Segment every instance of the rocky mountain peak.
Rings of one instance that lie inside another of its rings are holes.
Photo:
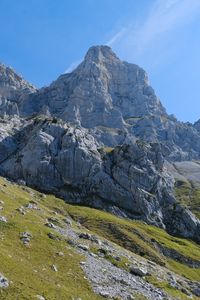
[[[123,140],[127,130],[126,120],[129,118],[141,117],[154,114],[159,115],[166,114],[165,110],[156,96],[154,90],[149,84],[146,72],[137,65],[121,61],[112,50],[109,46],[94,46],[89,49],[82,63],[71,73],[62,75],[47,88],[42,90],[35,94],[34,100],[32,96],[25,99],[20,109],[23,115],[32,114],[42,112],[48,108],[49,113],[71,123],[80,125],[83,127],[92,129],[101,127],[122,129],[124,133],[113,144],[118,144],[119,140]],[[111,136],[107,137],[110,141]]]
[[[164,163],[167,159],[169,162],[196,159],[200,159],[200,136],[197,130],[190,124],[179,122],[172,116],[168,116],[153,89],[148,82],[146,72],[137,65],[121,61],[108,46],[96,46],[89,49],[83,62],[71,73],[62,75],[48,87],[36,91],[10,68],[2,67],[0,92],[4,97],[0,107],[0,112],[12,116],[17,114],[26,119],[0,119],[0,126],[3,130],[0,134],[0,174],[16,180],[23,180],[29,185],[48,192],[54,193],[69,201],[117,212],[121,215],[143,220],[148,223],[166,228],[169,233],[191,238],[199,242],[200,221],[189,212],[176,205],[176,201],[173,194],[174,178],[167,173]],[[24,93],[24,88],[28,89],[29,93]]]
[[[84,60],[87,61],[92,61],[97,63],[106,62],[115,62],[120,63],[120,60],[112,50],[109,46],[101,45],[99,46],[94,46],[90,47],[86,55]]]
[[[12,90],[23,90],[28,89],[30,93],[31,92],[35,92],[36,90],[36,88],[25,80],[24,81],[23,77],[16,73],[12,68],[0,63],[0,95],[2,96],[6,96],[11,93],[9,92]]]
[[[195,129],[199,132],[200,132],[200,119],[196,121],[193,126],[194,126]]]
[[[11,67],[7,67],[6,65],[2,64],[0,64],[0,116],[5,116],[6,114],[11,115],[18,115],[19,113],[19,107],[18,107],[20,103],[25,96],[30,94],[36,92],[36,88],[31,84],[24,80],[22,76],[18,75]]]

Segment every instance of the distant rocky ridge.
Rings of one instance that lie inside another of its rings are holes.
[[[150,142],[162,142],[163,152],[164,156],[169,160],[179,161],[184,160],[199,159],[200,135],[198,128],[198,121],[194,124],[180,122],[173,116],[167,115],[166,111],[155,94],[153,88],[149,85],[147,75],[144,70],[136,65],[120,61],[108,46],[97,46],[90,48],[83,62],[71,73],[62,75],[48,87],[37,90],[8,68],[3,67],[1,72],[5,75],[0,77],[1,95],[6,98],[0,107],[1,116],[5,114],[12,115],[17,114],[22,117],[32,116],[36,114],[44,114],[48,116],[52,115],[72,124],[87,128],[97,141],[107,146],[113,147],[120,144],[129,143],[138,138]],[[6,97],[5,94],[5,81],[6,83]]]
[[[19,115],[19,105],[23,99],[27,94],[30,94],[36,92],[36,88],[23,79],[20,75],[16,74],[14,70],[13,69],[2,64],[0,64],[0,116],[4,116],[5,114],[12,115]]]
[[[172,162],[199,159],[200,155],[200,134],[198,122],[194,124],[180,122],[173,116],[169,116],[166,112],[149,83],[145,71],[136,65],[120,61],[108,46],[97,46],[89,49],[83,62],[71,73],[62,75],[48,87],[37,90],[15,73],[12,69],[1,66],[0,73],[0,94],[2,101],[0,107],[1,116],[0,145],[0,173],[15,180],[24,180],[26,184],[48,192],[54,193],[73,203],[79,203],[108,210],[121,216],[144,220],[146,222],[166,229],[170,233],[193,239],[200,242],[200,222],[190,211],[177,204],[173,194],[174,176],[169,167]]]

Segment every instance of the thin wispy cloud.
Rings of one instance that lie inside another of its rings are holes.
[[[115,35],[111,37],[111,39],[106,42],[106,45],[111,46],[116,42],[122,37],[123,37],[123,36],[126,32],[127,31],[127,27],[123,27],[125,28],[120,29],[120,31],[118,31]]]
[[[78,59],[80,60],[77,60],[71,63],[68,67],[64,72],[65,73],[71,73],[82,61],[82,59]]]
[[[143,62],[148,69],[150,64],[151,69],[157,67],[160,63],[165,61],[166,57],[174,54],[174,48],[165,48],[165,41],[169,38],[171,41],[177,38],[177,29],[192,22],[196,17],[200,15],[200,0],[154,0],[147,10],[146,16],[139,20],[134,18],[134,20],[127,20],[127,24],[124,24],[121,29],[116,32],[105,44],[114,48],[120,55],[122,57],[129,61],[139,62],[141,57]],[[82,59],[75,61],[66,69],[64,73],[70,73],[81,63]],[[149,55],[150,48],[152,50],[151,55]],[[148,55],[146,53],[148,50]]]
[[[200,0],[155,0],[153,4],[150,8],[146,18],[136,25],[135,22],[126,26],[112,37],[108,43],[108,44],[112,46],[116,46],[122,44],[130,47],[134,47],[134,51],[142,52],[157,39],[165,37],[169,33],[181,26],[188,23],[200,13]]]

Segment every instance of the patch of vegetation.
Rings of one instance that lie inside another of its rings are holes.
[[[171,270],[192,280],[200,280],[200,269],[191,268],[174,260],[164,257],[162,253],[159,252],[155,245],[155,242],[170,249],[173,249],[186,257],[196,260],[200,260],[200,246],[194,242],[181,238],[173,237],[160,228],[148,225],[142,222],[129,220],[120,218],[108,213],[94,209],[86,207],[73,206],[66,204],[68,211],[73,218],[78,221],[90,230],[110,240],[132,252],[149,259],[161,265],[165,265]],[[179,266],[177,269],[175,265]]]
[[[114,135],[121,134],[123,131],[121,129],[109,127],[103,126],[97,126],[97,128],[105,132],[107,132]]]
[[[168,121],[168,117],[165,115],[161,115],[161,119],[163,122],[167,122]]]
[[[51,300],[55,299],[64,300],[80,298],[84,300],[92,299],[99,300],[103,298],[94,294],[88,282],[84,277],[84,274],[80,266],[80,262],[83,258],[68,247],[66,242],[61,235],[59,239],[49,239],[48,234],[52,230],[44,225],[46,221],[49,217],[56,217],[62,222],[63,216],[57,213],[56,216],[53,210],[45,206],[43,198],[39,198],[40,194],[34,191],[34,196],[24,189],[1,179],[0,180],[0,198],[4,203],[4,210],[0,213],[7,218],[8,223],[0,223],[0,272],[10,280],[10,287],[6,289],[0,289],[0,299],[5,300],[28,299],[26,300],[36,299],[36,295],[40,295]],[[39,210],[28,210],[25,216],[16,210],[16,209],[29,203],[33,198],[38,204]],[[33,235],[29,246],[25,246],[20,239],[20,233],[28,231]],[[50,197],[52,206],[57,206],[57,199]],[[52,268],[53,264],[57,266],[59,272],[55,272]],[[63,252],[64,256],[59,256],[57,252]],[[61,205],[62,201],[58,201],[64,210],[65,204]]]
[[[181,291],[174,287],[169,284],[168,282],[159,280],[155,277],[153,276],[149,276],[145,278],[147,279],[146,280],[157,288],[161,288],[163,290],[168,294],[173,297],[175,297],[175,299],[186,300],[188,299],[188,295],[187,295]],[[191,298],[195,300],[199,298],[198,297],[193,296],[193,298]]]
[[[134,294],[134,298],[138,300],[148,300],[148,298],[143,295],[139,293],[135,293],[137,294]]]
[[[129,263],[128,259],[124,257],[120,257],[120,260],[119,260],[114,257],[110,255],[106,255],[105,258],[109,260],[113,265],[119,268],[123,269],[127,271],[129,270],[128,263]]]
[[[188,207],[199,219],[200,217],[200,189],[195,188],[191,186],[191,184],[187,181],[182,181],[180,180],[175,183],[175,194],[177,201],[181,203],[183,206]]]
[[[52,195],[42,197],[41,193],[25,187],[21,187],[10,183],[2,178],[0,178],[0,200],[4,201],[4,210],[0,213],[7,218],[8,223],[0,222],[0,271],[12,282],[9,288],[0,291],[0,299],[4,300],[27,299],[35,299],[36,295],[41,295],[48,299],[53,299],[66,300],[80,297],[83,300],[91,299],[96,300],[104,298],[94,294],[91,287],[86,279],[80,266],[80,262],[83,258],[74,251],[73,247],[69,247],[65,239],[61,236],[55,240],[48,237],[48,235],[52,230],[44,225],[50,217],[58,220],[56,223],[62,226],[65,218],[69,217],[85,226],[89,231],[109,240],[125,248],[133,253],[152,260],[160,265],[164,265],[175,272],[189,279],[199,281],[200,279],[200,269],[191,268],[174,260],[164,257],[155,246],[155,242],[174,250],[191,259],[200,260],[200,246],[189,240],[173,237],[168,234],[163,230],[153,226],[150,226],[142,222],[129,220],[120,218],[108,213],[87,207],[70,205]],[[127,270],[127,259],[121,256],[119,261],[109,253],[105,253],[105,258],[118,267]],[[17,209],[33,201],[38,205],[39,210],[28,210],[26,214],[22,215]],[[30,246],[26,247],[20,239],[20,233],[26,231],[32,234]],[[52,270],[52,264],[57,265],[58,273]],[[57,255],[58,252],[63,252],[64,256]],[[143,296],[139,295],[137,299],[145,299]],[[173,295],[183,299],[183,295]],[[165,285],[166,293],[168,287]],[[75,222],[71,226],[76,226]],[[95,249],[90,250],[95,253]],[[177,292],[172,289],[172,293]]]
[[[177,273],[182,276],[188,278],[186,279],[194,280],[200,282],[200,269],[192,268],[189,267],[183,264],[171,259],[168,259],[168,263],[170,267],[170,269],[176,273]]]
[[[112,147],[104,147],[103,150],[104,152],[109,154],[110,153],[115,149]]]
[[[133,125],[137,124],[137,122],[144,119],[144,117],[128,117],[130,118],[126,118],[125,121],[126,123],[133,126]]]
[[[127,271],[129,271],[129,267],[128,266],[130,262],[127,258],[123,256],[117,257],[115,257],[109,253],[109,252],[105,250],[107,249],[103,249],[104,251],[103,250],[104,254],[103,257],[109,261],[115,266],[119,268],[123,269]],[[101,248],[97,247],[91,247],[90,249],[92,253],[96,254],[97,256],[101,252]]]

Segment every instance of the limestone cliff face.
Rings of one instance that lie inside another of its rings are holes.
[[[106,210],[122,216],[137,219],[164,228],[169,232],[178,235],[188,237],[200,242],[199,237],[200,224],[197,218],[190,212],[180,206],[176,206],[176,201],[173,195],[173,177],[169,175],[165,167],[160,145],[156,143],[148,144],[138,140],[134,143],[117,146],[112,150],[102,147],[86,129],[52,118],[41,117],[26,121],[22,126],[20,122],[15,133],[10,127],[10,144],[5,143],[7,137],[0,142],[0,146],[6,149],[0,160],[0,173],[17,181],[22,179],[28,185],[44,191],[54,193],[69,202],[82,204]],[[16,127],[16,118],[8,121]]]
[[[36,88],[34,88],[34,86],[30,84],[26,81],[13,70],[13,69],[2,64],[0,64],[0,115],[2,116],[6,114],[11,115],[19,114],[19,104],[23,99],[26,95],[36,92]]]
[[[135,65],[120,61],[108,46],[99,46],[90,48],[83,61],[71,74],[65,74],[61,76],[47,88],[41,90],[35,95],[34,100],[28,98],[22,107],[22,112],[26,113],[30,105],[31,109],[27,113],[38,111],[42,111],[47,106],[51,114],[61,118],[66,121],[78,124],[87,128],[93,128],[97,126],[104,126],[114,128],[125,128],[124,119],[134,116],[140,116],[154,114],[161,115],[166,113],[160,102],[155,95],[153,89],[149,86],[147,76],[144,70]]]
[[[98,207],[116,210],[123,215],[128,215],[140,219],[144,219],[149,222],[157,225],[164,226],[162,219],[162,207],[163,203],[174,203],[174,198],[171,192],[172,182],[163,165],[164,160],[161,154],[159,144],[154,144],[150,145],[140,142],[130,145],[119,146],[109,153],[97,143],[87,130],[61,122],[55,123],[53,119],[36,119],[32,122],[27,123],[22,130],[17,132],[14,137],[15,145],[12,152],[2,158],[1,165],[1,171],[16,180],[21,179],[26,181],[28,185],[35,186],[46,191],[52,191],[73,202],[84,203]]]
[[[200,158],[200,137],[198,124],[194,125],[180,122],[174,117],[168,115],[149,84],[145,71],[136,65],[120,61],[108,46],[99,46],[90,48],[83,62],[71,73],[62,75],[48,87],[37,90],[10,69],[3,66],[0,70],[0,96],[3,101],[0,107],[3,116],[0,120],[0,174],[16,180],[24,180],[26,184],[48,192],[54,193],[73,203],[79,203],[107,210],[122,216],[143,220],[148,223],[165,228],[170,233],[190,238],[200,242],[200,222],[191,212],[177,204],[173,192],[174,178],[173,173],[166,166],[166,161],[173,162]]]
[[[166,158],[173,161],[179,160],[198,159],[200,155],[200,134],[198,130],[197,125],[193,126],[188,123],[179,122],[174,116],[169,116],[155,94],[153,88],[149,85],[147,75],[144,70],[136,65],[121,61],[112,51],[108,46],[97,46],[89,49],[83,62],[71,73],[62,75],[48,87],[42,89],[35,93],[25,96],[18,106],[19,113],[23,116],[29,116],[38,113],[55,116],[60,118],[64,121],[90,129],[90,132],[98,142],[111,147],[121,144],[130,143],[136,139],[141,139],[148,142],[162,142],[163,148],[163,153]]]

